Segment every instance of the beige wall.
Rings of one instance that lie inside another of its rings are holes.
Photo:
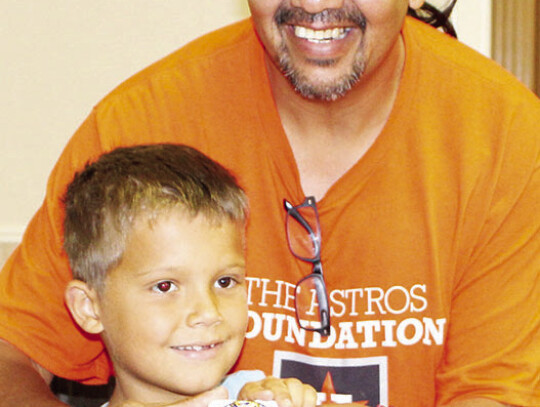
[[[246,0],[0,0],[0,243],[18,240],[30,218],[42,200],[47,176],[65,143],[95,103],[118,83],[146,65],[167,54],[197,35],[248,15]],[[459,0],[456,12],[456,26],[462,40],[485,53],[489,53],[490,0]]]
[[[66,142],[95,103],[122,80],[198,35],[248,15],[246,0],[0,0],[0,241],[17,239],[42,200],[47,176]]]
[[[492,0],[458,0],[452,16],[459,39],[473,48],[487,56],[491,56],[491,26]]]

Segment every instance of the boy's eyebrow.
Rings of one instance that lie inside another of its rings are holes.
[[[165,273],[170,272],[190,274],[196,272],[196,270],[191,269],[183,267],[171,266],[167,266],[161,267],[134,270],[133,273],[135,277],[143,276],[148,274],[155,273]],[[226,272],[228,270],[242,270],[245,275],[246,261],[239,261],[237,262],[233,262],[218,269],[216,269],[216,273],[222,272]]]

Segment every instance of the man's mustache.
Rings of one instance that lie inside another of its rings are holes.
[[[277,25],[297,25],[318,23],[329,24],[342,24],[355,25],[365,32],[366,24],[366,19],[362,12],[356,7],[352,8],[326,9],[318,13],[307,13],[304,9],[297,7],[291,7],[283,5],[279,7],[274,16],[274,20]]]

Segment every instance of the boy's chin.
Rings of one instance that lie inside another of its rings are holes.
[[[192,397],[211,390],[221,385],[227,372],[223,373],[220,372],[215,374],[209,373],[200,378],[191,377],[190,379],[183,382],[182,387],[185,390],[180,393],[188,397]]]

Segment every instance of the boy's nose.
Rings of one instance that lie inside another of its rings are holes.
[[[303,9],[309,13],[318,13],[326,9],[338,9],[344,6],[343,5],[345,0],[291,0],[291,6],[298,7]]]
[[[210,326],[222,321],[222,316],[219,310],[218,301],[212,293],[204,292],[199,292],[197,293],[193,293],[193,299],[187,317],[187,323],[189,327],[206,326]]]

